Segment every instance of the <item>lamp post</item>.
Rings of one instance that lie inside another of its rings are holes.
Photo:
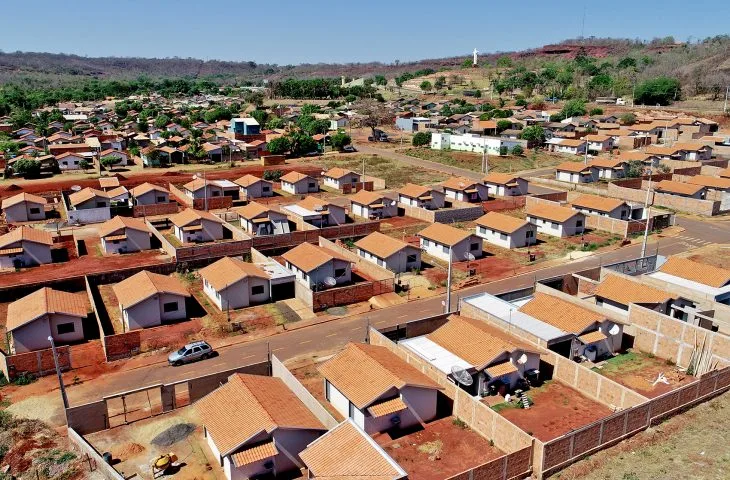
[[[642,243],[641,256],[642,260],[645,256],[648,239],[649,225],[650,219],[650,208],[649,201],[651,189],[652,175],[652,168],[650,165],[649,170],[649,180],[645,202],[646,218],[645,228],[643,241]]]
[[[453,247],[449,246],[449,257],[448,266],[447,283],[447,287],[445,309],[445,313],[449,313],[451,304],[451,293],[452,271],[452,248]]]
[[[59,364],[57,352],[53,338],[49,335],[48,340],[50,342],[54,360],[55,367],[60,387],[61,394],[63,403],[65,409],[69,409],[69,404],[63,381]]]

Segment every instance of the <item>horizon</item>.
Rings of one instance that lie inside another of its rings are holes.
[[[671,36],[678,42],[694,41],[726,33],[725,19],[730,12],[730,3],[717,0],[704,1],[702,10],[684,11],[685,3],[679,0],[667,0],[663,5],[661,18],[657,18],[653,5],[617,0],[610,12],[572,0],[566,0],[560,9],[539,6],[515,11],[505,4],[487,8],[473,0],[460,5],[458,12],[473,12],[473,15],[457,15],[451,24],[443,25],[439,13],[444,7],[428,0],[415,8],[375,0],[367,5],[321,11],[317,7],[291,2],[285,6],[287,16],[274,18],[265,4],[244,5],[228,0],[220,1],[214,10],[199,12],[199,3],[188,0],[156,2],[150,5],[142,0],[130,0],[124,13],[114,4],[79,1],[74,9],[50,0],[41,0],[34,5],[33,21],[36,34],[28,35],[27,12],[23,4],[4,5],[6,24],[0,32],[0,44],[4,53],[44,53],[74,55],[84,58],[139,58],[158,59],[173,58],[280,65],[378,63],[387,65],[470,55],[474,47],[483,55],[522,51],[581,37],[651,40]],[[83,28],[61,29],[54,35],[37,35],[38,31],[52,32],[57,25],[68,26],[83,23]],[[521,17],[525,19],[523,31],[514,29]],[[483,21],[485,17],[499,19],[491,23]],[[531,22],[543,24],[549,28],[539,28]],[[705,16],[708,8],[717,14]],[[140,12],[141,20],[136,19],[134,12]]]

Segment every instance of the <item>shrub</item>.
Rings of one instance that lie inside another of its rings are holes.
[[[412,141],[412,145],[416,147],[429,145],[431,141],[431,132],[417,132],[413,137]]]
[[[273,181],[278,181],[284,173],[280,170],[266,170],[263,174],[262,176],[264,180]]]
[[[504,156],[507,155],[508,151],[508,147],[506,146],[501,146],[499,150],[499,154],[500,156]]]
[[[589,113],[591,116],[596,115],[602,115],[604,112],[602,108],[592,108]]]
[[[523,148],[519,145],[515,145],[512,149],[511,152],[513,155],[518,156],[523,154],[524,152]]]

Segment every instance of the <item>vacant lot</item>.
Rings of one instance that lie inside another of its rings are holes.
[[[540,387],[529,390],[528,396],[533,403],[528,410],[518,407],[516,402],[498,404],[492,407],[514,424],[542,441],[551,440],[571,431],[592,423],[613,413],[607,407],[584,396],[578,391],[556,381],[548,381]]]
[[[568,480],[641,480],[674,479],[726,479],[730,477],[730,451],[727,440],[730,435],[730,391],[669,420],[571,466],[550,478]]]
[[[381,435],[376,439],[386,451],[408,474],[409,478],[423,480],[441,480],[504,455],[502,451],[491,445],[489,441],[470,429],[462,422],[453,417],[447,417],[430,423],[423,430],[392,440],[386,435]]]
[[[568,157],[542,151],[536,152],[530,151],[522,156],[515,156],[511,155],[503,156],[488,156],[489,172],[514,173],[521,171],[554,166],[571,159]],[[478,153],[437,150],[433,150],[426,148],[409,148],[401,152],[407,155],[435,162],[479,172],[482,164],[482,155]]]
[[[673,363],[639,351],[632,350],[622,354],[618,355],[598,365],[593,370],[649,398],[654,398],[697,379],[687,375],[676,367]],[[657,381],[661,373],[668,383]]]
[[[679,255],[681,256],[685,256],[691,260],[726,269],[730,269],[730,248],[726,245],[710,245],[693,251],[690,255]]]

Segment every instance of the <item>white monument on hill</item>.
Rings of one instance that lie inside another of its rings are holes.
[[[473,66],[477,66],[478,62],[478,50],[475,48],[474,47],[473,54]]]

